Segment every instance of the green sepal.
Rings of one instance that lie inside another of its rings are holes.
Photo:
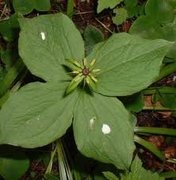
[[[83,68],[82,67],[77,61],[70,59],[66,60],[66,61],[64,65],[73,71],[79,71]]]
[[[84,76],[82,74],[78,74],[75,78],[71,79],[73,80],[71,81],[66,89],[66,95],[70,94],[71,92],[75,90],[77,86],[81,83],[84,78]]]
[[[90,75],[86,77],[86,82],[88,86],[91,90],[95,90],[96,88],[96,82],[97,84],[96,78],[92,75]]]

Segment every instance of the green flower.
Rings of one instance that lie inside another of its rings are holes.
[[[98,81],[96,77],[97,77],[97,73],[100,72],[100,69],[94,69],[94,66],[96,61],[94,58],[89,64],[86,58],[84,58],[82,62],[82,64],[74,60],[68,60],[68,63],[67,61],[66,66],[72,70],[71,74],[76,75],[73,79],[68,86],[66,90],[66,94],[68,94],[74,90],[81,82],[83,82],[83,86],[84,88],[87,84],[90,89],[95,89],[96,85],[96,84]]]

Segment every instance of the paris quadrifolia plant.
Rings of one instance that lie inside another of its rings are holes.
[[[163,40],[148,40],[132,35],[125,33],[121,33],[113,34],[110,38],[103,42],[96,44],[90,54],[85,54],[84,42],[79,31],[68,17],[60,13],[53,15],[42,15],[31,19],[25,18],[20,18],[19,20],[21,31],[19,37],[19,53],[24,63],[32,74],[43,80],[42,82],[32,82],[22,87],[19,91],[12,93],[0,111],[0,144],[6,144],[28,148],[33,148],[46,145],[56,140],[64,135],[69,127],[72,125],[75,141],[79,150],[86,156],[93,158],[102,162],[114,164],[117,168],[124,169],[128,169],[131,163],[135,149],[134,140],[134,128],[133,117],[125,108],[121,102],[117,97],[130,95],[140,91],[150,85],[158,76],[163,59],[169,49],[173,43]]]

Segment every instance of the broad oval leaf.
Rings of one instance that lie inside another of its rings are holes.
[[[139,6],[138,4],[138,0],[129,0],[131,1],[127,0],[124,0],[125,7],[128,13],[128,17],[130,17],[130,18],[134,16],[138,17],[138,16],[142,14],[143,13],[139,11],[143,11],[143,6]]]
[[[13,0],[13,6],[15,10],[16,13],[20,13],[24,15],[27,14],[28,14],[34,9],[38,10],[39,11],[46,11],[50,9],[50,0]]]
[[[91,25],[87,26],[85,30],[83,35],[84,35],[85,44],[86,54],[90,54],[90,53],[92,50],[94,45],[104,40],[104,36],[102,32],[97,28]]]
[[[92,96],[84,93],[79,96],[79,100],[74,112],[74,119],[73,124],[75,140],[78,148],[83,154],[87,156],[98,160],[107,163],[112,163],[118,168],[124,169],[128,169],[131,163],[133,155],[134,148],[133,137],[133,126],[130,122],[130,115],[122,104],[118,99],[111,97],[106,97],[95,93]]]
[[[35,75],[47,81],[52,81],[67,80],[68,76],[64,69],[63,65],[65,64],[65,59],[74,59],[81,60],[84,56],[84,44],[81,36],[79,32],[76,28],[72,21],[66,16],[60,13],[53,15],[45,15],[33,18],[34,19],[20,19],[20,23],[21,31],[19,41],[19,51],[20,55],[30,71]]]
[[[169,1],[163,0],[148,0],[146,4],[145,9],[146,14],[151,16],[151,19],[153,19],[158,23],[164,23],[171,22],[174,18],[174,9]]]
[[[34,0],[35,5],[35,9],[39,11],[48,11],[50,9],[51,5],[50,4],[50,0]]]
[[[175,31],[176,27],[176,19],[174,14],[174,10],[176,7],[175,2],[171,0],[167,1],[161,0],[149,0],[151,1],[147,1],[146,8],[145,6],[146,15],[142,16],[139,17],[132,25],[130,29],[130,33],[139,35],[144,38],[151,39],[158,39],[158,38],[167,40],[171,41],[175,41],[176,39],[176,35]],[[166,56],[172,58],[176,59],[176,42],[170,49]],[[157,18],[152,18],[155,17]]]
[[[22,88],[16,93],[9,98],[2,108],[0,112],[0,144],[7,144],[24,147],[31,148],[42,146],[52,142],[60,137],[65,133],[67,129],[72,123],[73,107],[77,96],[73,93],[67,97],[64,97],[64,94],[66,85],[63,82],[63,87],[56,83],[32,83],[27,85]]]
[[[158,24],[157,24],[153,18],[154,17],[148,16],[143,16],[145,15],[138,17],[136,21],[134,22],[130,28],[130,34],[135,34],[144,38],[149,39],[164,39],[163,36],[163,30],[162,30],[163,28]]]
[[[133,24],[130,29],[130,33],[133,34],[135,34],[144,38],[151,39],[158,39],[158,38],[167,40],[172,41],[176,41],[176,39],[176,17],[172,23],[170,23],[166,24],[161,27],[160,25],[156,23],[152,17],[148,16],[140,16]],[[172,58],[176,59],[176,42],[175,42],[171,48],[170,49],[166,56]]]
[[[0,23],[0,33],[5,40],[8,41],[12,42],[13,41],[16,39],[17,39],[19,28],[19,24],[17,18],[19,17],[15,14],[11,15],[8,19],[4,20],[1,20]]]
[[[34,9],[33,6],[33,0],[13,0],[13,6],[16,13],[20,13],[24,15],[29,13]]]
[[[173,43],[163,40],[149,40],[143,39],[137,36],[126,34],[128,33],[121,33],[112,35],[106,42],[97,45],[92,52],[88,57],[88,59],[96,59],[96,67],[94,68],[100,69],[100,73],[97,77],[98,81],[96,91],[104,95],[111,96],[123,96],[130,95],[139,91],[145,88],[151,84],[159,74],[160,68],[162,61],[168,50]]]
[[[22,177],[29,167],[30,163],[29,160],[24,153],[20,152],[19,149],[15,151],[12,151],[13,147],[9,147],[11,148],[11,151],[9,152],[8,151],[8,147],[7,149],[6,145],[4,149],[2,145],[1,147],[0,165],[0,175],[6,180],[19,180],[21,176]],[[11,152],[11,155],[10,153]]]
[[[107,8],[113,8],[121,2],[124,0],[109,0],[111,1],[103,0],[98,0],[98,4],[97,11],[99,13],[103,10]]]

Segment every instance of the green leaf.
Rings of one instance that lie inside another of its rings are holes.
[[[118,25],[122,24],[125,20],[126,22],[127,16],[128,18],[128,13],[126,9],[124,8],[115,8],[113,12],[116,14],[112,19],[114,21],[112,22]]]
[[[161,104],[165,107],[170,109],[174,109],[172,110],[176,109],[176,90],[174,88],[168,87],[162,87],[158,89],[157,88],[155,93],[153,99],[156,99],[156,101],[160,101]]]
[[[172,5],[172,0],[168,1],[161,0],[152,0],[148,1],[145,8],[147,15],[145,16],[140,16],[132,25],[130,29],[130,33],[139,35],[142,37],[150,39],[155,39],[159,38],[171,41],[176,41],[176,20],[174,10],[176,7],[173,3]],[[167,55],[168,57],[176,59],[176,42],[170,49],[170,50]],[[152,17],[157,17],[155,18]]]
[[[174,0],[168,0],[168,1],[173,8],[175,9],[176,7],[176,1]]]
[[[20,19],[20,25],[22,30],[20,34],[19,45],[19,51],[20,55],[30,71],[35,75],[47,81],[51,81],[68,80],[69,77],[65,71],[63,65],[66,59],[71,59],[82,60],[84,56],[84,44],[81,36],[79,32],[76,28],[72,21],[66,16],[60,13],[61,14],[49,15],[45,15],[33,18],[34,19]]]
[[[167,56],[171,58],[175,58],[176,60],[176,16],[174,20],[174,21],[170,23],[167,24],[161,28],[163,36],[161,37],[164,39],[171,41],[175,41],[174,45],[170,48],[170,50],[167,55]]]
[[[24,15],[27,14],[29,14],[33,9],[33,0],[13,0],[13,6],[15,10],[16,13],[20,13]]]
[[[103,10],[107,8],[113,8],[117,5],[123,1],[124,0],[109,0],[111,1],[103,0],[98,0],[98,4],[97,11],[99,13]]]
[[[1,65],[0,68],[0,84],[2,80],[3,82],[3,80],[5,76],[6,72],[5,67],[4,69]]]
[[[45,177],[46,180],[58,180],[59,178],[57,176],[50,174],[46,174]]]
[[[74,2],[75,4],[74,0],[68,0],[67,3],[67,15],[71,18],[73,16],[74,12]]]
[[[95,27],[91,25],[90,25],[88,26],[87,26],[84,32],[85,45],[86,53],[86,54],[90,54],[90,53],[92,50],[95,44],[96,44],[104,40],[104,36],[102,32],[98,29]]]
[[[175,180],[176,176],[176,172],[174,171],[168,171],[166,172],[162,172],[160,175],[166,179],[167,178],[172,178],[172,180]]]
[[[7,90],[6,94],[5,94],[1,97],[0,98],[0,110],[2,106],[2,105],[6,102],[9,97],[10,92],[8,91]]]
[[[151,16],[156,22],[160,23],[164,23],[173,21],[174,17],[174,9],[171,5],[169,1],[163,0],[148,0],[146,4],[145,9],[146,14]]]
[[[105,171],[107,172],[103,172],[103,175],[107,178],[105,179],[112,180],[119,180],[119,179],[116,175],[109,171]]]
[[[16,50],[13,46],[13,48],[10,48],[2,51],[1,54],[1,59],[5,66],[6,71],[7,70],[11,68],[9,67],[13,67],[11,66],[15,63],[15,59],[16,60],[19,58],[17,54],[17,48]]]
[[[130,122],[131,117],[122,104],[119,100],[115,98],[107,97],[97,94],[93,94],[92,96],[88,94],[83,93],[79,97],[78,103],[75,108],[73,125],[74,131],[75,140],[78,148],[83,154],[87,156],[98,160],[102,162],[110,163],[114,164],[117,168],[128,169],[131,163],[133,155],[134,147],[133,138],[133,128]]]
[[[72,122],[73,107],[75,102],[76,97],[75,93],[73,93],[67,97],[64,97],[65,89],[67,85],[63,83],[62,87],[55,83],[32,83],[27,85],[22,88],[16,93],[9,98],[2,108],[0,112],[0,133],[1,131],[0,142],[2,144],[8,144],[30,148],[42,146],[52,142],[62,136],[65,132]]]
[[[130,29],[130,34],[135,34],[140,36],[144,38],[153,39],[160,39],[158,38],[162,39],[163,35],[161,26],[155,22],[155,21],[152,17],[148,16],[140,16],[132,25]]]
[[[50,8],[50,1],[48,0],[13,0],[13,6],[15,10],[16,13],[20,13],[24,15],[27,14],[28,14],[34,9],[38,10],[39,11],[48,11]]]
[[[50,4],[50,0],[33,0],[35,5],[34,8],[35,9],[39,11],[48,11],[50,9],[51,5]],[[32,0],[27,0],[30,1]]]
[[[154,19],[149,16],[141,16],[134,22],[130,29],[130,33],[138,35],[144,38],[151,39],[158,39],[158,38],[167,40],[172,41],[176,41],[176,17],[172,23],[168,23],[161,27],[161,26],[154,21]],[[176,59],[176,42],[175,42],[167,54],[167,57],[174,58]]]
[[[6,41],[12,41],[16,39],[18,35],[19,24],[17,19],[17,15],[15,14],[11,16],[10,17],[9,19],[0,21],[0,33]]]
[[[122,175],[122,180],[147,180],[151,179],[149,180],[164,180],[164,178],[159,176],[157,173],[152,173],[151,171],[147,170],[142,167],[142,163],[140,159],[136,156],[136,157],[133,162],[132,164],[131,171],[131,172],[125,175]]]
[[[6,180],[19,180],[19,179],[27,170],[29,166],[29,161],[26,156],[22,153],[17,152],[13,152],[16,154],[6,156],[2,156],[2,152],[1,154],[0,161],[0,175]]]
[[[134,132],[137,134],[144,134],[142,135],[146,134],[144,135],[148,134],[163,135],[172,136],[176,136],[176,130],[171,128],[167,128],[155,127],[140,127],[142,126],[138,127],[137,126],[134,128]],[[139,139],[138,141],[140,140],[138,136],[137,138]]]
[[[136,0],[124,0],[125,5],[125,9],[127,10],[129,17],[137,16],[141,13],[139,13],[139,9],[143,8],[138,6],[138,1]]]
[[[166,160],[165,159],[164,153],[159,149],[158,150],[157,146],[150,142],[136,135],[134,137],[134,141],[139,144],[143,146],[143,147],[151,152],[162,161]]]
[[[160,102],[161,102],[163,106],[171,109],[176,109],[176,93],[174,94],[161,94],[160,97]]]
[[[163,40],[147,40],[136,36],[130,35],[126,33],[119,33],[111,36],[106,42],[98,44],[94,49],[87,59],[96,59],[96,67],[94,68],[100,69],[100,73],[97,77],[98,81],[96,91],[104,95],[113,96],[124,96],[133,94],[145,88],[151,84],[159,74],[160,68],[162,61],[168,50],[173,43]]]
[[[11,67],[8,70],[5,74],[2,80],[0,80],[0,88],[1,86],[0,92],[0,96],[4,95],[11,87],[12,85],[19,75],[21,73],[24,71],[24,65],[20,59],[18,59],[16,63]]]
[[[134,94],[130,96],[120,97],[120,99],[123,103],[126,108],[130,111],[133,112],[137,112],[141,111],[144,106],[144,102],[142,93],[138,93]]]

